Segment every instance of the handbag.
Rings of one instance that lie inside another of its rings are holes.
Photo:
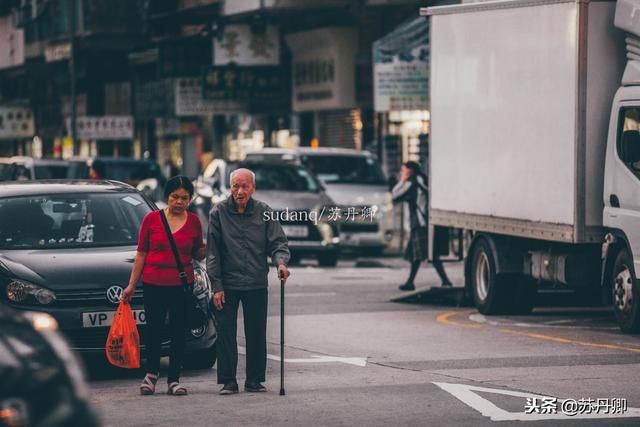
[[[177,248],[166,217],[163,210],[160,210],[160,215],[172,249],[180,279],[185,293],[187,320],[188,329],[197,329],[206,325],[209,317],[213,317],[208,308],[206,309],[202,307],[193,292],[193,287],[187,282],[187,276],[179,256]]]

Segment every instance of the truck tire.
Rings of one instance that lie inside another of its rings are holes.
[[[504,312],[504,302],[505,298],[504,289],[505,276],[501,276],[496,273],[496,261],[492,250],[486,239],[482,238],[477,241],[472,250],[470,275],[471,287],[474,303],[479,312],[483,314],[498,314]]]
[[[614,312],[619,326],[623,332],[630,333],[636,333],[640,331],[640,289],[636,280],[633,268],[633,263],[631,257],[626,250],[621,250],[616,256],[613,267],[611,285]]]
[[[198,350],[190,354],[186,354],[184,360],[183,364],[186,369],[200,370],[205,369],[211,369],[215,363],[217,359],[216,345],[214,344],[212,347]]]

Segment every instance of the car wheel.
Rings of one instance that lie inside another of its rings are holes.
[[[202,369],[208,369],[212,368],[215,363],[217,359],[216,347],[215,344],[212,347],[196,351],[190,354],[185,355],[184,363],[184,367],[187,369],[201,370]]]
[[[335,267],[337,264],[339,256],[337,252],[331,252],[327,253],[323,253],[318,255],[318,262],[320,266],[327,267]]]
[[[621,250],[617,255],[614,264],[611,282],[614,312],[619,326],[623,332],[632,333],[640,332],[640,290],[636,280],[633,268],[633,264],[630,256],[626,250]]]

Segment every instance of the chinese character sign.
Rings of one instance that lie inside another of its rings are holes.
[[[226,25],[224,28],[223,36],[219,41],[215,36],[213,40],[214,58],[214,65],[224,65],[232,63],[239,65],[279,65],[280,51],[279,33],[277,27],[273,26],[267,26],[265,32],[253,32],[249,25]]]
[[[374,98],[375,110],[380,112],[410,110],[428,110],[428,79],[429,65],[428,61],[429,37],[428,21],[424,18],[419,18],[398,28],[391,33],[374,43],[373,51],[374,63]]]

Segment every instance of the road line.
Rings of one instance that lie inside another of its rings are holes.
[[[437,316],[436,321],[443,324],[459,326],[468,328],[477,329],[482,329],[483,327],[482,325],[474,323],[463,323],[451,320],[449,318],[459,315],[468,315],[474,312],[472,311],[467,311],[461,312],[455,311],[457,312],[446,312],[441,314]]]
[[[625,346],[610,344],[603,344],[569,339],[547,335],[517,331],[508,329],[500,329],[501,332],[509,333],[511,334],[529,337],[535,339],[555,342],[563,344],[587,346],[588,347],[600,348],[626,351],[636,353],[640,353],[640,348],[629,347]]]
[[[313,355],[309,358],[285,358],[284,363],[309,363],[313,364],[320,363],[340,363],[358,366],[361,367],[366,367],[367,363],[367,358],[359,357],[344,357],[324,355]],[[277,361],[281,360],[280,356],[267,354],[267,359]],[[238,354],[246,354],[246,348],[238,345]]]
[[[636,353],[640,353],[640,348],[613,344],[606,344],[568,339],[554,336],[535,333],[525,332],[505,328],[497,329],[500,333],[506,333],[541,340],[570,345],[575,345],[614,350],[618,350]],[[473,313],[473,311],[467,311],[465,312],[445,312],[438,316],[436,320],[440,323],[451,325],[477,329],[481,329],[484,327],[480,324],[475,324],[463,323],[456,321],[450,320],[451,317]],[[488,320],[486,324],[491,324]],[[499,326],[497,323],[493,326]]]
[[[635,418],[640,417],[640,408],[629,407],[624,413],[616,414],[592,413],[582,413],[568,414],[562,413],[562,403],[567,399],[562,399],[530,393],[526,393],[508,390],[471,386],[473,385],[432,382],[433,384],[452,395],[464,403],[492,421],[526,421],[559,420],[571,421],[577,419],[601,419],[624,418]],[[541,400],[547,398],[555,399],[560,408],[556,408],[556,413],[550,413],[546,414],[538,413],[526,413],[526,400],[523,404],[523,412],[511,412],[501,408],[484,397],[479,395],[478,392],[517,397],[525,399],[536,399]]]

